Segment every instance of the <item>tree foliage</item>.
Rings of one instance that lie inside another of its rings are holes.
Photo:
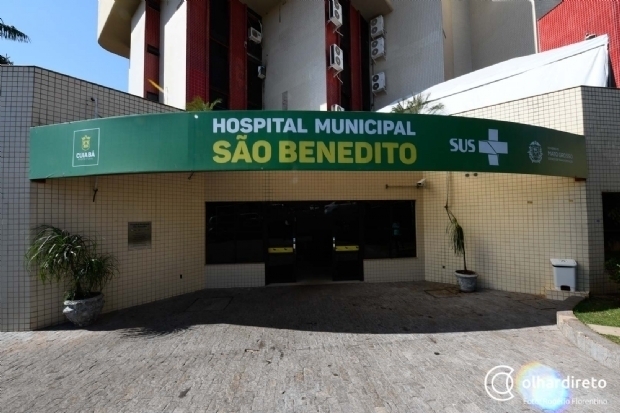
[[[430,100],[430,94],[425,95],[423,94],[413,95],[411,99],[402,101],[392,108],[392,113],[405,114],[441,114],[445,106],[440,102],[434,102]]]
[[[210,111],[214,110],[216,106],[223,102],[219,98],[212,102],[213,103],[205,102],[201,97],[197,96],[191,101],[186,104],[186,111]]]
[[[446,204],[445,208],[448,215],[450,221],[446,230],[449,235],[452,249],[457,256],[463,256],[464,267],[464,271],[468,272],[466,263],[465,238],[463,229],[456,218],[447,205]]]
[[[10,26],[4,23],[4,22],[0,17],[0,39],[5,39],[13,41],[22,42],[29,42],[30,38],[24,33],[20,31],[12,25]],[[0,65],[12,65],[13,63],[7,55],[0,55]]]

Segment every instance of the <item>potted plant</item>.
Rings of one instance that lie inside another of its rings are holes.
[[[34,238],[26,254],[27,266],[30,271],[35,272],[42,282],[66,282],[68,289],[65,294],[64,308],[63,313],[74,324],[81,327],[91,324],[101,312],[104,304],[104,298],[101,291],[109,280],[118,272],[115,258],[111,255],[98,253],[96,243],[89,238],[71,233],[49,225],[43,225],[34,229]]]
[[[450,220],[447,231],[450,237],[451,244],[455,254],[458,256],[463,256],[463,270],[455,270],[455,275],[458,281],[461,292],[472,292],[476,290],[477,284],[477,276],[476,272],[467,269],[466,257],[465,240],[463,229],[456,218],[447,205],[445,205],[446,211]]]

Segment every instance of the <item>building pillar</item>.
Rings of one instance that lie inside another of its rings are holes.
[[[160,81],[160,0],[148,0],[146,3],[145,16],[146,20],[145,25],[145,40],[144,51],[145,55],[144,62],[144,96],[145,98],[159,102],[159,91],[151,82],[159,85]]]
[[[361,111],[363,106],[362,91],[362,64],[361,51],[360,14],[351,4],[350,9],[350,37],[351,77],[351,106],[350,110],[357,111]]]
[[[247,109],[247,59],[246,42],[248,41],[247,16],[247,6],[243,4],[238,0],[231,0],[230,5],[230,92],[229,110],[243,110]]]
[[[209,13],[210,0],[188,0],[187,5],[187,69],[186,97],[189,102],[198,97],[202,98],[205,102],[209,101],[209,32],[210,28]]]

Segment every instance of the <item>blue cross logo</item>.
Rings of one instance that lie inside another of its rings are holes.
[[[499,135],[498,130],[489,129],[488,134],[488,140],[484,141],[479,141],[479,153],[487,154],[488,156],[489,164],[492,166],[499,166],[499,154],[508,154],[508,142],[500,142],[498,136]]]

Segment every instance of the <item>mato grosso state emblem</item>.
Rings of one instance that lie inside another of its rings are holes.
[[[532,163],[541,163],[541,162],[543,158],[543,151],[542,147],[537,141],[533,141],[530,145],[529,147],[528,154],[530,159]]]
[[[81,147],[83,151],[87,151],[90,149],[91,145],[90,140],[91,142],[91,138],[87,135],[86,135],[81,138]]]

